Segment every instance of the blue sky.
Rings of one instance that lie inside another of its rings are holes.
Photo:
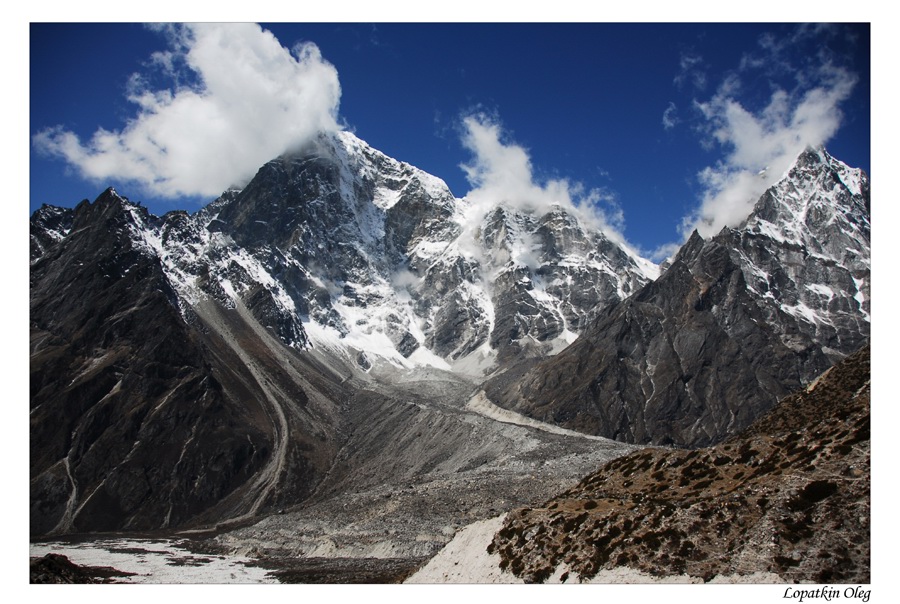
[[[240,180],[315,128],[348,128],[376,148],[443,178],[459,198],[480,187],[490,175],[507,169],[508,149],[526,168],[515,173],[547,192],[562,181],[575,203],[595,204],[611,228],[644,253],[664,257],[696,226],[707,235],[739,219],[766,180],[746,178],[767,167],[768,179],[776,179],[799,145],[823,143],[836,158],[870,171],[869,25],[694,24],[265,24],[260,28],[220,25],[210,29],[148,28],[138,24],[31,24],[30,29],[30,198],[32,211],[42,203],[69,205],[96,197],[108,184],[159,214],[181,208],[193,211],[214,198],[222,177]],[[164,146],[165,158],[152,155]]]

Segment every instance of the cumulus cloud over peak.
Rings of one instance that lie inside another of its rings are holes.
[[[299,44],[289,51],[269,32],[254,24],[218,24],[160,26],[172,47],[167,51],[154,53],[150,60],[173,85],[153,90],[142,75],[136,73],[128,83],[128,100],[136,105],[137,113],[120,131],[98,129],[87,142],[61,126],[43,130],[32,138],[38,150],[62,157],[88,179],[100,180],[113,178],[137,182],[151,193],[165,197],[217,195],[230,186],[244,184],[264,162],[307,141],[321,131],[337,130],[337,114],[341,91],[336,69],[323,58],[314,43]]]
[[[713,236],[726,226],[736,226],[748,216],[762,193],[785,175],[796,157],[808,146],[816,147],[827,143],[840,127],[842,119],[841,105],[850,95],[857,81],[857,75],[821,55],[818,65],[794,68],[785,61],[788,54],[782,44],[774,49],[763,39],[760,44],[762,49],[776,55],[780,62],[779,71],[789,74],[790,88],[771,82],[772,91],[764,105],[753,111],[741,97],[741,77],[748,69],[771,69],[771,64],[762,57],[742,60],[740,71],[730,74],[709,101],[694,103],[702,118],[707,147],[720,146],[724,152],[722,159],[700,171],[697,177],[703,189],[699,207],[682,221],[681,234],[685,238],[695,229],[705,237]]]
[[[473,211],[472,222],[479,222],[490,208],[501,205],[542,215],[558,205],[593,227],[599,228],[610,238],[620,243],[626,243],[621,233],[624,226],[623,213],[612,195],[599,189],[587,189],[580,183],[572,183],[565,179],[550,179],[541,184],[535,181],[530,157],[526,149],[512,142],[504,142],[505,135],[499,122],[483,114],[464,117],[462,143],[473,155],[471,162],[461,166],[473,188],[465,197]]]
[[[465,130],[462,141],[465,147],[474,154],[472,162],[461,166],[473,188],[467,196],[471,199],[490,197],[500,197],[496,201],[528,205],[533,209],[541,204],[545,199],[544,191],[533,183],[531,162],[528,154],[522,146],[505,144],[500,140],[501,132],[499,124],[491,122],[485,115],[464,117],[463,122]]]

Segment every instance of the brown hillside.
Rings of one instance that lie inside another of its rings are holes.
[[[530,581],[543,582],[561,562],[582,577],[592,577],[601,569],[626,566],[659,576],[685,574],[709,580],[718,575],[773,572],[788,582],[870,582],[870,414],[869,351],[868,346],[838,364],[803,391],[790,396],[739,436],[713,447],[695,450],[648,449],[614,460],[541,507],[512,512],[488,549],[500,553],[503,567]]]

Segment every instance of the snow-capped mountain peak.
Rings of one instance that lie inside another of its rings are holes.
[[[195,215],[175,211],[158,220],[133,204],[127,205],[133,238],[146,253],[157,257],[187,319],[206,299],[247,312],[289,346],[324,349],[347,358],[364,369],[381,362],[399,366],[431,365],[479,374],[514,356],[554,353],[574,339],[594,312],[631,294],[653,275],[652,267],[559,204],[537,210],[516,203],[474,206],[468,199],[456,199],[442,180],[383,154],[349,132],[322,135],[305,146],[266,163],[245,187],[229,191]]]
[[[749,288],[762,298],[773,302],[772,307],[793,317],[801,330],[814,334],[828,349],[843,350],[849,348],[840,341],[848,338],[856,342],[860,333],[868,333],[869,316],[870,230],[868,177],[862,170],[851,168],[833,157],[823,148],[808,147],[798,157],[783,177],[762,195],[748,219],[734,231],[727,230],[721,235],[731,241]]]

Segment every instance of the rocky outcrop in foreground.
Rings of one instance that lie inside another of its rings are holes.
[[[114,577],[122,577],[134,574],[107,567],[100,567],[84,566],[76,564],[63,555],[50,553],[42,557],[31,559],[29,569],[29,580],[31,584],[77,584],[110,583]]]
[[[614,460],[541,507],[511,512],[487,551],[501,555],[500,567],[530,582],[544,582],[563,564],[568,570],[560,579],[594,577],[600,570],[626,566],[655,576],[687,575],[708,581],[718,575],[774,573],[789,582],[862,583],[870,582],[870,413],[869,350],[867,346],[821,376],[806,389],[790,396],[740,435],[713,447],[696,450],[645,449]]]

